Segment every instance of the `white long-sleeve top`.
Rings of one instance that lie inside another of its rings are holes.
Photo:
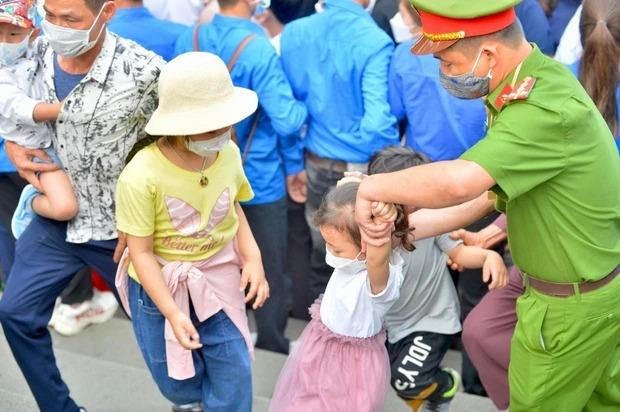
[[[45,100],[44,83],[40,60],[31,47],[25,56],[12,65],[8,66],[0,66],[0,135],[5,139],[29,148],[46,148],[52,145],[52,131],[50,125],[46,123],[36,123],[33,118],[33,112],[36,105]]]

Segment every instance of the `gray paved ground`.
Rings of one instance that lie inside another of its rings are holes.
[[[115,318],[106,324],[92,326],[76,337],[64,338],[54,333],[57,360],[64,377],[72,391],[72,396],[92,412],[166,412],[170,410],[169,404],[159,393],[149,376],[133,337],[129,322],[120,318]],[[0,412],[33,412],[37,409],[25,381],[17,367],[2,335],[0,342]],[[266,412],[275,381],[285,358],[284,356],[258,350],[254,367],[255,412]],[[451,412],[497,412],[488,399],[459,393],[451,408]],[[408,412],[402,402],[391,393],[385,407],[385,412]],[[304,327],[304,322],[291,319],[287,333],[290,337],[296,338]],[[446,358],[446,365],[459,370],[460,358],[458,352],[450,352]]]

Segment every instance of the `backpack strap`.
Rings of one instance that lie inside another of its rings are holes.
[[[204,23],[198,23],[195,27],[193,33],[193,43],[194,51],[199,52],[201,51],[199,41],[199,33]]]
[[[255,36],[254,34],[248,34],[240,43],[236,49],[227,65],[229,72],[231,72],[235,65],[239,57],[245,48]],[[202,51],[200,46],[199,37],[200,31],[204,24],[205,23],[200,23],[195,26],[193,33],[193,43],[194,51],[198,52]]]
[[[260,109],[258,109],[254,115],[253,121],[242,156],[242,164],[247,160],[252,143],[257,129],[260,113]],[[236,49],[227,65],[229,71],[231,73],[239,57],[248,44],[254,39],[255,35],[253,34],[248,34],[241,42]],[[204,23],[200,23],[195,26],[193,33],[193,39],[194,51],[201,51],[199,40],[199,33]]]
[[[229,72],[231,72],[235,65],[239,57],[243,51],[250,42],[255,36],[254,34],[250,34],[244,38],[238,46],[230,60],[227,65]]]
[[[258,108],[254,114],[251,128],[246,141],[242,156],[242,164],[246,164],[245,163],[249,155],[253,140],[257,130],[260,113],[260,108]],[[250,34],[244,38],[235,51],[229,62],[227,66],[229,71],[231,73],[239,57],[247,45],[252,41],[255,36],[254,34]]]
[[[258,123],[260,114],[260,108],[257,108],[256,112],[255,112],[251,128],[246,143],[243,153],[242,158],[242,164],[244,164],[247,160],[254,137],[257,130]]]

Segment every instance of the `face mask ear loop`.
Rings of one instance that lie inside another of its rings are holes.
[[[99,12],[94,21],[93,24],[89,30],[89,40],[92,31],[97,23],[98,23],[104,9],[109,2],[106,2],[102,7]],[[97,36],[93,41],[97,42],[99,38],[103,32],[105,28],[105,23],[101,28]]]
[[[470,73],[475,75],[475,71],[482,55],[483,51],[483,49],[481,49],[470,72]]]
[[[354,260],[356,261],[361,260],[359,259],[363,252],[362,251],[361,249],[360,251],[357,256],[356,256]]]

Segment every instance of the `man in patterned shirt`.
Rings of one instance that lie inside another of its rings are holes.
[[[115,13],[115,2],[103,0],[45,0],[46,17],[42,24],[46,37],[38,41],[37,50],[43,62],[42,68],[49,101],[63,101],[62,109],[54,126],[53,146],[72,180],[79,207],[78,215],[67,223],[36,217],[17,243],[15,261],[0,306],[0,319],[8,342],[41,410],[47,412],[76,412],[82,410],[72,399],[55,363],[51,341],[47,326],[56,298],[78,270],[84,267],[94,267],[112,286],[116,269],[113,256],[118,243],[114,215],[114,192],[117,179],[134,144],[145,137],[143,128],[157,104],[157,79],[164,62],[161,58],[132,42],[122,39],[107,31],[106,25]],[[33,163],[31,157],[48,158],[43,152],[7,143],[6,151],[22,177],[38,188],[37,172],[53,170],[54,165]]]

